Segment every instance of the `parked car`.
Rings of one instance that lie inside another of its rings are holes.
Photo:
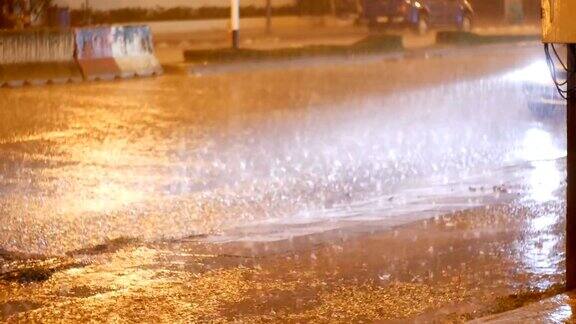
[[[431,28],[456,28],[465,31],[470,31],[472,28],[474,11],[468,0],[363,0],[363,4],[362,21],[366,22],[371,28],[376,28],[380,26],[401,26],[410,27],[419,33],[424,34]]]

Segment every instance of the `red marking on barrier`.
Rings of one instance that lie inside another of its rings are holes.
[[[63,83],[71,81],[90,80],[109,80],[119,77],[148,76],[162,73],[162,69],[154,54],[152,36],[148,26],[126,26],[124,27],[105,27],[83,28],[67,30],[1,31],[0,37],[0,86],[18,87],[26,84],[33,85],[42,85],[50,83]]]
[[[83,28],[75,30],[76,51],[75,56],[83,75],[86,80],[110,80],[120,76],[121,72],[113,57],[112,48],[112,43],[113,39],[111,27],[96,27],[94,28]]]
[[[103,58],[99,59],[79,59],[78,63],[85,79],[90,81],[97,80],[112,80],[115,78],[120,76],[120,70],[116,62],[113,58]]]

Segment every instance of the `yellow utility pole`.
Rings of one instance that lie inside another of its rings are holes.
[[[554,46],[554,43],[567,45],[567,77],[565,89],[555,80],[560,93],[567,99],[567,162],[566,231],[566,285],[568,290],[576,290],[576,72],[576,20],[574,16],[576,9],[576,0],[542,0],[542,24],[543,42],[548,46]],[[556,69],[555,64],[550,64],[552,69]],[[548,50],[549,61],[551,56]]]

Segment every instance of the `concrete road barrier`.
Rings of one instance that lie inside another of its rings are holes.
[[[150,28],[146,26],[100,26],[95,27],[60,30],[41,29],[37,30],[9,31],[0,31],[0,86],[8,85],[13,87],[27,84],[36,85],[50,83],[62,83],[70,81],[93,80],[109,80],[120,77],[148,76],[162,73],[162,68],[155,56]]]
[[[121,75],[120,69],[113,56],[112,46],[113,40],[113,29],[110,27],[92,27],[90,28],[79,28],[74,30],[76,46],[76,59],[82,71],[84,78],[89,81],[98,80],[111,80]]]
[[[146,26],[121,26],[112,28],[113,39],[112,44],[112,54],[120,71],[120,76],[124,78],[139,76],[145,76],[158,75],[163,72],[160,64],[154,54],[154,47],[150,28]]]
[[[0,86],[9,86],[14,87],[26,84],[37,85],[48,83],[62,83],[72,81],[82,81],[82,76],[74,58],[75,43],[73,31],[59,30],[32,30],[28,31],[0,31]]]
[[[154,54],[152,36],[148,26],[115,26],[111,27],[80,28],[75,30],[76,40],[76,58],[86,80],[110,80],[118,77],[123,78],[157,75],[162,73],[162,69]]]

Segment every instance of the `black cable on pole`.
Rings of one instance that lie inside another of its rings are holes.
[[[555,55],[557,59],[564,69],[566,71],[568,71],[567,64],[564,63],[560,57],[553,43],[552,42],[551,46]]]
[[[546,61],[548,66],[554,83],[557,90],[559,94],[563,99],[567,100],[567,94],[572,91],[576,91],[576,89],[563,89],[562,87],[567,85],[568,79],[563,82],[558,82],[558,77],[556,73],[556,66],[555,61],[550,52],[550,44],[546,43],[544,46],[546,57]],[[560,58],[553,44],[552,46],[553,50],[556,57],[560,62],[560,63],[569,75],[573,71],[568,71],[564,64]]]
[[[560,86],[564,86],[568,84],[568,79],[561,83],[558,83],[557,77],[556,70],[556,65],[554,60],[550,53],[549,48],[547,48],[547,50],[545,46],[547,56],[547,59],[549,63],[549,67],[551,63],[553,76],[556,76],[554,79],[556,83],[560,85]],[[567,65],[565,65],[559,56],[554,46],[554,44],[550,44],[557,59],[567,73],[568,73]]]
[[[563,99],[567,100],[567,90],[562,89],[563,85],[558,83],[554,64],[549,55],[550,55],[547,48],[546,50],[547,60],[547,64],[549,68],[555,87],[558,92]]]

